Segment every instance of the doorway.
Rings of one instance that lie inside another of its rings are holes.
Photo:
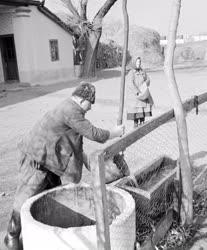
[[[19,77],[18,70],[16,55],[14,39],[14,36],[12,35],[3,35],[5,36],[0,36],[0,45],[2,60],[3,70],[4,74],[4,78],[5,82],[15,81],[19,81]]]

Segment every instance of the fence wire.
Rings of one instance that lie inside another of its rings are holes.
[[[173,171],[177,165],[177,160],[179,157],[179,150],[177,136],[177,128],[175,120],[173,120],[161,126],[148,134],[127,148],[125,152],[125,159],[132,173],[130,178],[121,180],[117,185],[130,193],[135,200],[136,206],[136,240],[141,243],[154,231],[156,226],[160,220],[171,208],[175,208],[175,205],[178,195],[176,184],[177,174],[173,173]],[[207,165],[207,138],[206,134],[207,130],[206,126],[207,122],[207,104],[203,104],[199,106],[199,112],[197,116],[194,109],[187,114],[186,118],[188,134],[188,138],[190,157],[192,169],[192,175],[194,183],[194,189],[197,193],[197,195],[207,189],[204,179],[199,181],[199,176],[205,169]],[[194,206],[194,209],[199,209]]]

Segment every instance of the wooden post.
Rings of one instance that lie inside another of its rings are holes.
[[[119,112],[117,124],[120,125],[122,124],[123,118],[124,103],[125,89],[125,82],[126,64],[127,55],[128,43],[129,23],[129,22],[127,10],[127,0],[123,0],[122,5],[123,14],[124,18],[124,38],[123,53],[122,64],[121,75],[121,79],[120,96]]]
[[[100,153],[100,151],[97,151],[92,154],[90,158],[90,162],[92,177],[92,182],[94,198],[94,202],[96,219],[96,224],[97,242],[97,246],[98,250],[109,250],[111,249],[110,244],[109,223],[108,218],[108,210],[106,194],[105,179],[105,174],[104,159],[103,154]]]
[[[183,216],[181,216],[182,224],[188,224],[192,223],[193,215],[193,208],[192,203],[193,199],[192,194],[193,196],[193,185],[192,178],[190,161],[189,156],[188,139],[187,134],[187,126],[186,122],[183,108],[176,81],[173,66],[174,52],[176,44],[176,38],[177,30],[179,19],[181,4],[181,0],[173,0],[172,14],[169,31],[168,38],[167,50],[165,60],[164,70],[168,80],[168,84],[173,103],[174,111],[177,125],[178,137],[180,156],[181,176],[182,186],[182,200]]]

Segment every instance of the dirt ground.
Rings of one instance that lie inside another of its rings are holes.
[[[20,139],[46,111],[52,108],[70,95],[73,88],[79,81],[72,81],[69,83],[64,83],[47,86],[38,86],[17,91],[9,91],[6,96],[0,98],[0,122],[1,126],[0,135],[1,140],[0,149],[0,250],[4,250],[2,240],[6,229],[7,223],[12,206],[13,198],[17,183],[17,174],[18,170],[17,165],[18,158],[17,143]],[[133,145],[126,152],[126,159],[132,172],[140,168],[148,162],[156,158],[162,154],[166,154],[174,158],[178,157],[176,130],[175,123],[168,123],[148,135]],[[97,89],[97,101],[88,117],[95,125],[106,128],[110,127],[116,123],[118,111],[119,97],[120,71],[117,68],[99,73],[99,77],[93,81]],[[202,168],[207,165],[207,139],[206,135],[207,109],[205,104],[200,109],[199,115],[196,117],[194,111],[187,116],[187,120],[189,136],[190,153],[192,164],[198,168]],[[206,82],[207,76],[207,68],[197,68],[195,69],[188,69],[176,70],[176,77],[178,82],[182,100],[184,100],[197,94],[207,92],[207,86]],[[151,80],[151,90],[155,103],[153,114],[154,117],[166,111],[172,106],[166,79],[163,71],[149,73]],[[125,100],[126,108],[124,111],[124,121],[128,131],[132,129],[132,123],[126,120],[126,111],[131,102],[131,98],[128,94]],[[98,144],[85,141],[86,152],[90,153],[98,148]],[[87,172],[83,172],[83,180],[87,182],[90,178]],[[126,83],[130,80],[127,75]],[[6,106],[7,105],[18,103],[16,105]]]
[[[8,84],[10,83],[4,84],[3,89],[6,91],[1,92],[0,97],[0,108],[20,102],[29,100],[38,97],[57,91],[62,89],[74,87],[80,80],[72,80],[68,82],[55,83],[57,84],[42,86],[34,86],[30,87],[26,86],[22,86],[16,83]]]
[[[2,85],[0,82],[0,108],[20,102],[25,101],[42,96],[67,88],[72,88],[76,86],[82,80],[78,79],[73,79],[66,82],[60,82],[50,85],[41,86],[37,85],[35,86],[31,86],[31,87],[27,84],[10,83],[4,84]],[[95,82],[98,80],[111,78],[118,77],[121,75],[120,69],[116,69],[115,71],[114,69],[112,70],[101,71],[97,72],[97,77],[92,79],[85,79],[86,81],[88,80],[91,82]],[[3,92],[1,91],[4,90]]]

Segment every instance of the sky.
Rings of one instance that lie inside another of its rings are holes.
[[[128,0],[127,4],[130,24],[134,24],[145,27],[154,29],[160,33],[160,35],[167,35],[170,20],[171,12],[171,8],[174,0]],[[187,34],[189,35],[203,33],[207,33],[207,0],[182,0],[181,12],[178,29],[178,34]],[[117,0],[117,1],[106,16],[104,20],[106,22],[111,22],[114,20],[123,20],[122,11],[122,0]],[[94,15],[106,0],[88,0],[88,13],[89,17],[93,17]],[[60,0],[46,0],[46,7],[47,7],[54,12],[67,11],[62,5]],[[74,4],[78,3],[78,0],[73,0]]]

